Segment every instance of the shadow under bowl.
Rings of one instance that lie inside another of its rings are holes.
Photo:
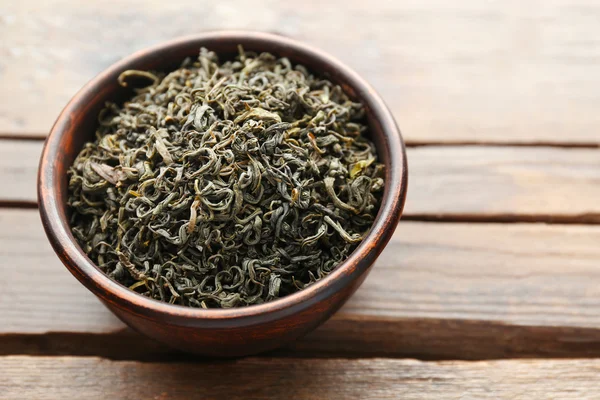
[[[270,350],[298,338],[321,324],[343,305],[364,280],[373,264],[391,237],[401,216],[407,189],[407,166],[404,145],[398,128],[389,110],[375,91],[353,71],[332,57],[307,45],[277,35],[254,32],[225,31],[200,34],[174,40],[136,53],[111,66],[84,86],[65,107],[52,128],[44,147],[38,173],[38,196],[41,218],[48,237],[56,253],[70,272],[124,322],[137,331],[168,345],[182,350],[212,356],[239,356]],[[368,235],[351,255],[329,275],[306,289],[268,303],[231,309],[199,309],[167,304],[143,296],[110,279],[86,256],[71,233],[69,222],[67,171],[86,142],[93,140],[99,112],[107,101],[123,101],[133,93],[118,84],[117,77],[127,69],[170,71],[177,68],[186,57],[197,57],[200,47],[205,47],[225,58],[235,54],[240,43],[246,51],[269,52],[299,64],[341,86],[350,97],[364,105],[371,140],[375,143],[379,158],[386,166],[385,187],[380,210]]]

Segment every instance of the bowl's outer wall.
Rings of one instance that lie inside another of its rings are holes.
[[[138,331],[176,348],[203,354],[229,356],[250,354],[277,347],[306,333],[324,321],[342,306],[363,281],[375,260],[389,240],[400,217],[406,196],[407,176],[406,158],[399,132],[385,105],[371,99],[379,97],[369,88],[357,93],[355,78],[340,73],[339,65],[332,65],[326,56],[313,57],[306,45],[301,50],[290,46],[287,40],[266,34],[238,32],[226,34],[216,33],[178,40],[161,47],[160,51],[140,51],[118,68],[110,68],[84,87],[67,106],[55,124],[47,141],[40,164],[38,191],[42,221],[54,249],[72,274],[97,296],[122,320]],[[167,71],[177,67],[184,58],[197,56],[199,48],[203,46],[220,54],[235,54],[240,42],[246,51],[268,51],[319,72],[338,84],[351,96],[364,103],[370,128],[370,135],[376,146],[380,157],[387,167],[383,209],[387,212],[383,221],[375,222],[386,228],[369,243],[365,240],[355,252],[360,253],[354,266],[346,273],[322,283],[322,290],[298,304],[283,308],[273,306],[273,312],[245,316],[244,310],[230,318],[195,318],[184,312],[155,311],[158,306],[165,310],[164,305],[149,307],[150,300],[137,295],[133,302],[123,301],[123,288],[108,290],[118,286],[105,276],[91,275],[86,268],[91,264],[64,226],[68,226],[67,191],[67,172],[83,145],[94,138],[98,114],[107,101],[120,101],[131,95],[131,90],[118,85],[117,78],[122,70],[131,69]],[[399,138],[389,139],[390,132],[397,134]],[[387,116],[386,123],[381,122],[381,115]],[[399,171],[390,172],[394,164]]]
[[[363,274],[360,279],[352,283],[352,285],[344,288],[316,306],[292,315],[287,316],[277,320],[260,323],[250,326],[236,326],[225,328],[205,328],[166,324],[164,321],[144,318],[131,313],[127,310],[110,303],[104,303],[118,318],[135,330],[169,346],[179,350],[214,357],[234,357],[250,355],[274,349],[292,341],[310,332],[325,321],[342,306],[363,281],[367,274]]]

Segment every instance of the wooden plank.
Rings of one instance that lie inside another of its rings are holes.
[[[408,149],[409,169],[409,188],[405,215],[421,218],[451,217],[486,220],[532,220],[568,222],[600,222],[600,184],[600,149],[569,149],[542,147],[527,148],[517,147],[457,146],[428,146]],[[34,204],[36,200],[35,181],[42,142],[2,140],[0,144],[0,180],[4,185],[4,190],[0,190],[0,202],[7,201]]]
[[[296,399],[426,399],[436,398],[459,399],[507,399],[516,400],[548,398],[573,399],[596,399],[600,386],[600,360],[506,360],[490,362],[423,362],[412,360],[374,359],[353,360],[337,359],[272,359],[252,358],[230,361],[187,363],[144,363],[128,361],[112,361],[94,358],[60,357],[13,357],[0,357],[0,367],[4,372],[0,377],[0,395],[4,399],[79,399],[83,396],[87,399],[138,399],[142,398],[163,399],[184,399],[200,397],[204,399],[267,399],[292,397]]]
[[[597,261],[600,257],[600,226],[522,224],[457,224],[402,222],[364,284],[341,311],[322,327],[290,347],[294,352],[315,355],[395,355],[425,358],[453,358],[474,359],[512,357],[551,356],[555,357],[600,355],[600,287],[596,284],[600,278]],[[3,268],[4,284],[0,296],[0,354],[30,353],[103,355],[121,357],[152,357],[169,351],[132,334],[68,273],[51,250],[34,210],[6,210],[0,210],[0,264]]]
[[[117,329],[122,329],[123,325],[111,314],[81,285],[70,274],[57,258],[45,236],[37,210],[20,210],[0,209],[0,261],[3,271],[10,280],[0,292],[0,332],[80,331],[105,332]]]
[[[37,200],[36,187],[38,166],[42,148],[44,142],[38,141],[8,140],[0,140],[0,181],[3,185],[0,189],[0,204],[10,203],[23,204],[35,204]]]
[[[302,7],[286,2],[236,0],[225,2],[181,0],[165,2],[160,0],[121,2],[98,0],[88,1],[84,8],[69,0],[34,1],[26,0],[5,3],[0,18],[0,33],[4,40],[0,46],[0,132],[21,135],[44,135],[66,102],[84,83],[113,62],[141,48],[197,30],[236,28],[274,31],[303,40],[333,54],[365,76],[382,95],[393,111],[408,141],[463,142],[527,142],[600,143],[597,130],[600,123],[600,46],[598,21],[600,4],[593,0],[557,0],[538,2],[414,0],[401,1],[371,0],[305,1]]]
[[[407,215],[461,215],[465,217],[478,215],[481,219],[506,216],[539,217],[544,220],[553,215],[561,220],[600,221],[600,204],[597,200],[600,195],[600,149],[567,149],[543,147],[519,148],[513,147],[448,146],[415,147],[408,150],[409,176],[409,187],[406,208]]]

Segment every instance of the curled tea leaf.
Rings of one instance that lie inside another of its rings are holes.
[[[90,165],[92,170],[105,180],[115,186],[119,181],[126,179],[126,175],[123,171],[117,170],[115,168],[105,164],[99,164],[91,161]]]
[[[150,85],[154,85],[160,80],[157,76],[152,73],[147,71],[133,70],[126,70],[120,74],[118,78],[118,82],[121,86],[126,87],[128,86],[127,79],[132,77],[141,78],[147,79],[151,81]]]
[[[350,171],[350,177],[353,178],[362,173],[363,170],[367,167],[371,165],[375,160],[374,158],[370,158],[368,159],[359,161],[353,164]]]
[[[153,135],[155,139],[155,145],[156,149],[163,159],[165,164],[168,166],[174,163],[172,156],[167,148],[162,136],[165,135],[166,131],[164,129],[156,131]]]
[[[254,108],[242,114],[235,119],[234,123],[242,122],[249,119],[266,120],[270,120],[278,122],[281,122],[281,118],[278,114],[265,110],[261,108]]]

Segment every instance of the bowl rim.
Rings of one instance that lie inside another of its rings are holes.
[[[78,91],[61,112],[47,138],[42,152],[38,173],[38,203],[43,226],[54,249],[63,263],[76,278],[103,301],[146,319],[160,319],[168,323],[223,327],[238,326],[243,320],[250,324],[273,320],[302,311],[336,294],[368,271],[391,237],[400,218],[405,203],[408,181],[405,148],[400,132],[390,111],[381,98],[369,84],[349,67],[323,51],[287,37],[269,33],[250,31],[212,31],[173,39],[136,52],[115,63],[96,76]],[[261,304],[227,309],[203,309],[171,304],[152,299],[135,292],[108,277],[90,260],[77,243],[71,232],[68,220],[56,199],[61,177],[56,176],[56,165],[60,164],[61,140],[71,126],[71,115],[81,107],[81,100],[92,95],[95,88],[115,73],[125,70],[129,64],[150,54],[164,52],[174,47],[191,45],[214,39],[242,43],[249,40],[283,48],[290,52],[297,52],[336,70],[358,94],[361,101],[368,104],[375,120],[380,122],[390,166],[386,171],[385,189],[379,212],[368,234],[350,256],[327,276],[306,288],[281,298]]]

